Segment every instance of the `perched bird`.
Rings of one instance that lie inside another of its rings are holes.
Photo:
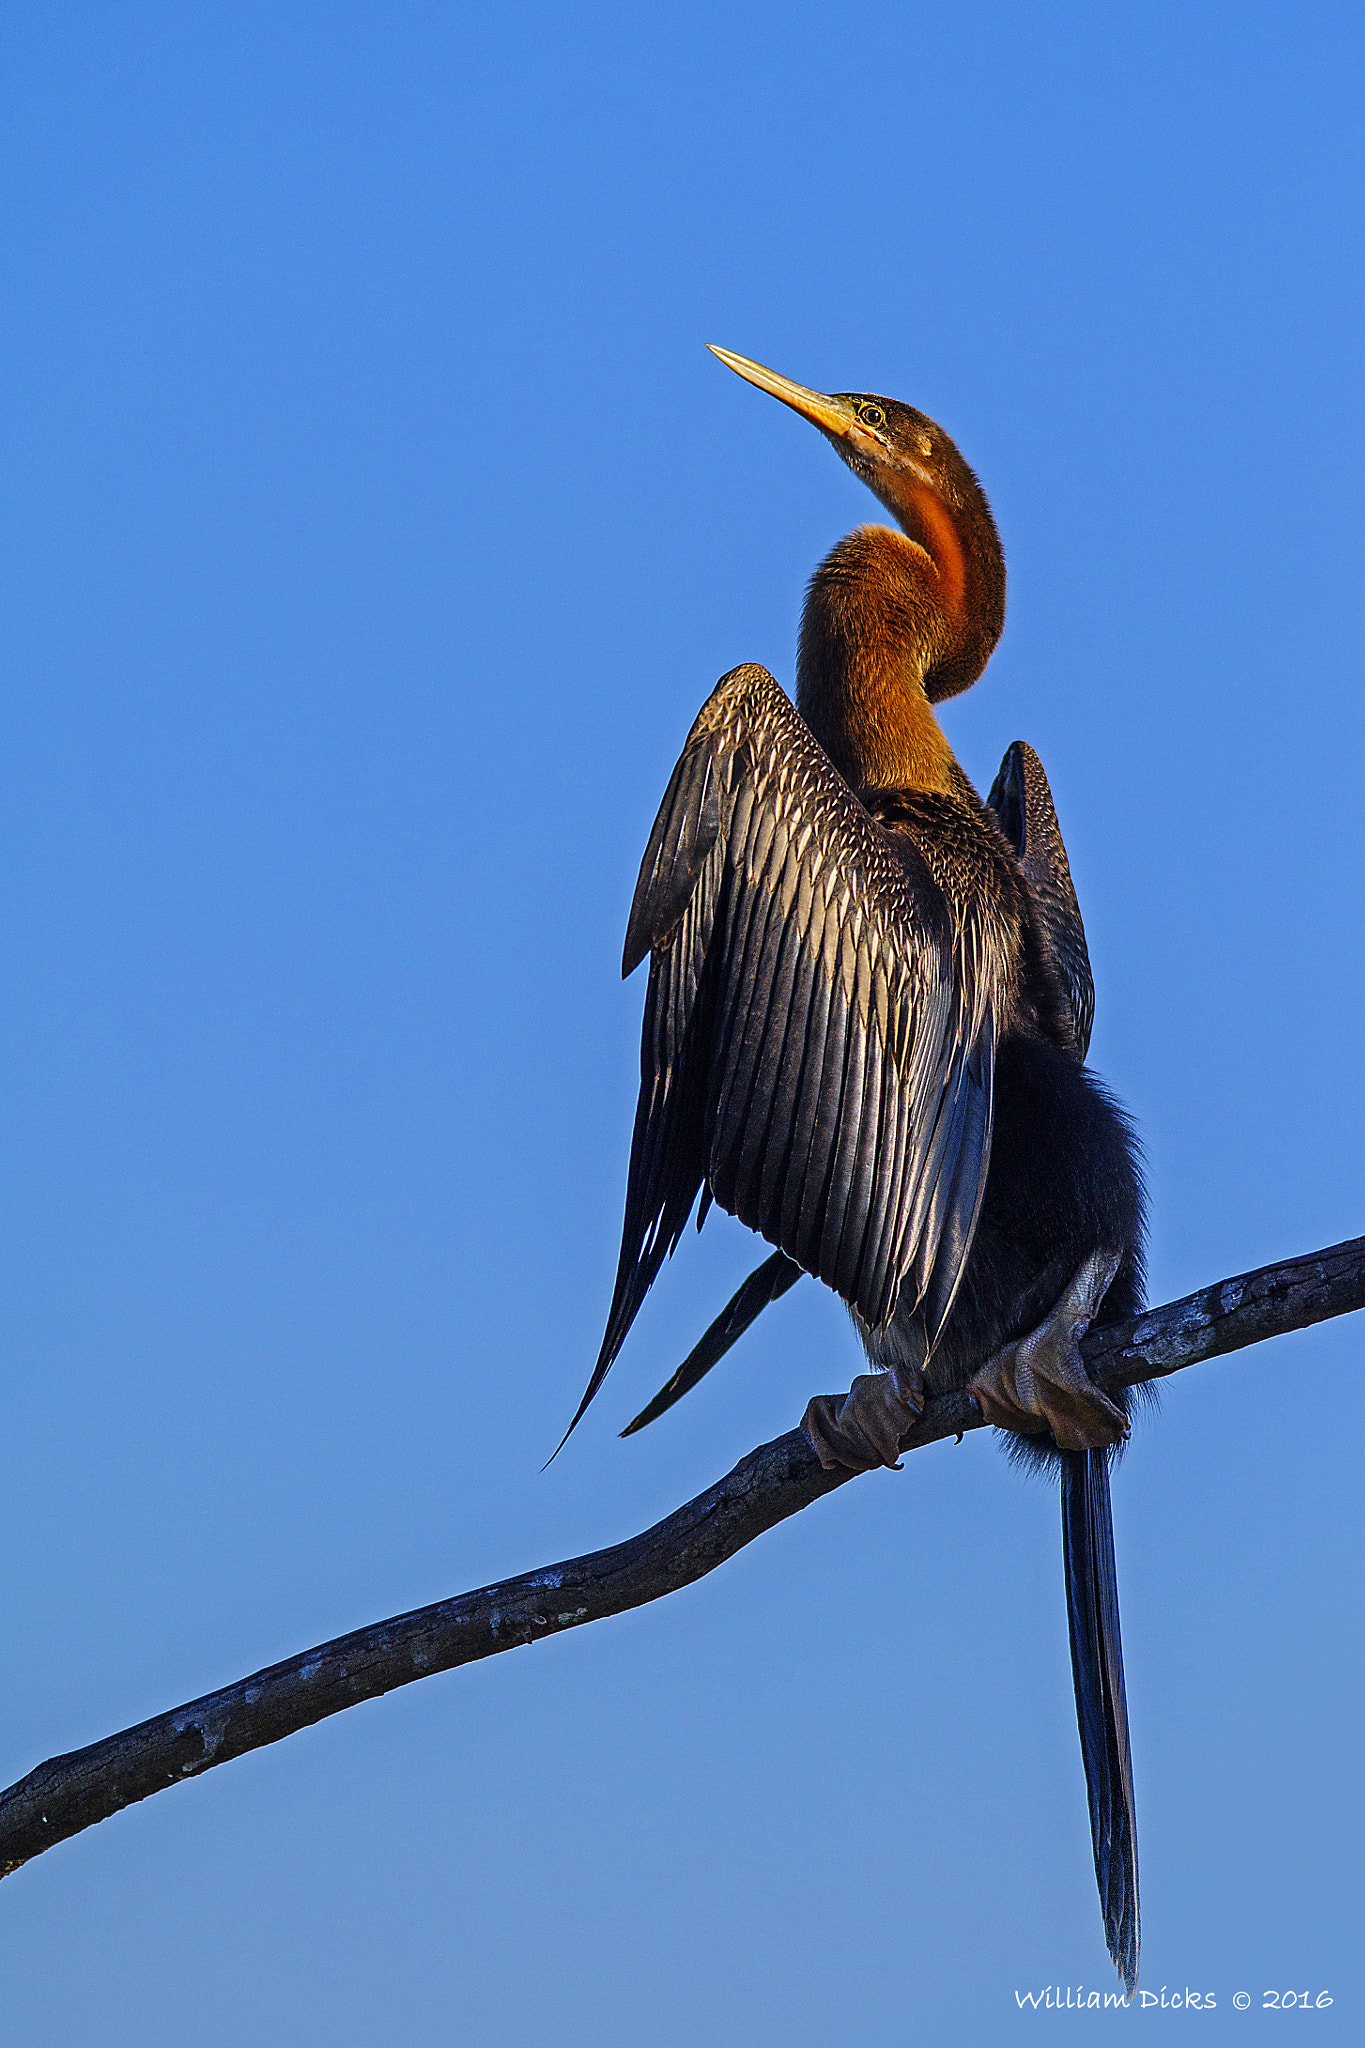
[[[995,522],[978,481],[947,434],[922,412],[880,395],[818,393],[720,348],[719,360],[815,424],[896,521],[847,534],[813,573],[802,614],[795,707],[764,668],[735,668],[704,704],[674,772],[644,857],[625,940],[624,973],[651,960],[620,1266],[601,1352],[571,1430],[596,1392],[697,1199],[726,1208],[776,1247],[632,1429],[662,1413],[804,1272],[818,1277],[847,1302],[873,1368],[844,1395],[812,1399],[802,1426],[825,1466],[892,1466],[928,1395],[967,1388],[1021,1456],[1059,1470],[1072,1664],[1107,1947],[1131,1996],[1138,1970],[1139,1916],[1135,1820],[1113,1554],[1108,1463],[1128,1431],[1126,1405],[1089,1381],[1077,1346],[1089,1324],[1132,1315],[1141,1305],[1144,1205],[1132,1127],[1085,1064],[1094,1005],[1086,939],[1046,778],[1035,752],[1015,742],[984,805],[956,761],[932,708],[979,678],[1004,626],[1005,566]]]

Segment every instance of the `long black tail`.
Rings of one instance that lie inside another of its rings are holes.
[[[1109,1952],[1131,1998],[1137,1980],[1140,1934],[1136,1825],[1113,1542],[1107,1454],[1102,1450],[1061,1452],[1063,1541],[1070,1640],[1077,1712],[1088,1794],[1096,1873]]]

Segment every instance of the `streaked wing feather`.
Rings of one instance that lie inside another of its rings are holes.
[[[988,1019],[982,1039],[974,1047],[963,1074],[955,1116],[951,1165],[945,1164],[941,1224],[937,1236],[932,1266],[927,1275],[921,1307],[930,1350],[934,1347],[948,1319],[963,1274],[984,1193],[992,1130],[994,1060],[993,1019]]]

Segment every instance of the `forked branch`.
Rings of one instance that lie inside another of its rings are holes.
[[[619,1545],[453,1598],[358,1630],[256,1673],[240,1682],[40,1766],[0,1796],[0,1875],[137,1800],[399,1686],[646,1603],[703,1577],[763,1532],[857,1475],[823,1470],[802,1434],[796,1429],[748,1454],[726,1477],[651,1529]],[[1224,1282],[1086,1337],[1082,1350],[1092,1378],[1106,1392],[1169,1375],[1190,1365],[1365,1306],[1365,1237]],[[903,1447],[907,1451],[984,1425],[970,1395],[933,1400]]]

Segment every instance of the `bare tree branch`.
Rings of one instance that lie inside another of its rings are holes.
[[[652,1528],[627,1542],[354,1631],[170,1712],[41,1765],[0,1796],[0,1875],[137,1800],[399,1686],[646,1603],[703,1577],[763,1532],[857,1475],[823,1471],[802,1433],[795,1429],[746,1456],[725,1478]],[[1088,1336],[1082,1348],[1091,1377],[1108,1392],[1164,1376],[1210,1358],[1365,1306],[1365,1237],[1228,1281]],[[903,1448],[907,1451],[984,1425],[970,1395],[933,1400]]]

